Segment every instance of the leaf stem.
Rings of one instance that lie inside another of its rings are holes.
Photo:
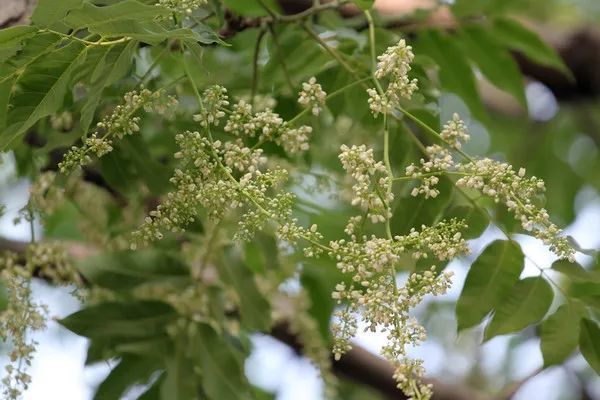
[[[380,95],[384,95],[384,91],[378,79],[376,78],[375,73],[377,69],[376,47],[374,21],[370,12],[366,9],[364,13],[368,23],[369,34],[370,50],[372,67],[371,72],[373,76],[372,80],[375,84],[378,92]]]
[[[157,66],[161,59],[166,53],[169,49],[169,43],[167,43],[167,44],[156,57],[153,61],[153,62],[148,69],[140,79],[140,84],[143,84]]]
[[[293,95],[295,89],[289,73],[282,48],[279,41],[278,36],[272,24],[268,24],[268,28],[273,38],[277,51],[278,60],[281,65],[286,81]]]
[[[95,42],[84,39],[79,38],[71,34],[69,35],[61,32],[46,28],[47,29],[42,29],[37,32],[42,33],[47,32],[55,34],[60,36],[66,39],[70,39],[75,40],[84,44],[91,46],[108,46],[129,41],[132,38],[128,37],[123,37],[119,39],[108,41],[106,41],[102,38]]]
[[[256,94],[258,85],[258,61],[260,49],[261,42],[266,32],[263,26],[259,32],[256,40],[253,57],[253,70],[252,77],[251,92],[250,103],[252,107],[254,107],[255,99]]]
[[[305,23],[303,23],[302,26],[305,31],[318,43],[346,70],[358,81],[364,81],[353,68],[330,46],[313,30]],[[368,88],[367,84],[363,84],[364,88]]]

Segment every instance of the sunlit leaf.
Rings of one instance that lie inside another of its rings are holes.
[[[237,256],[230,254],[225,259],[221,266],[222,279],[234,288],[240,299],[239,306],[243,325],[248,329],[255,330],[264,330],[269,328],[270,324],[270,308],[268,303],[258,289],[254,280],[254,274]]]
[[[109,336],[120,338],[138,338],[151,337],[165,334],[166,327],[176,319],[175,311],[171,307],[164,303],[156,301],[131,301],[127,303],[103,303],[87,307],[59,321],[66,328],[79,335],[94,338]]]
[[[7,128],[0,135],[0,149],[20,136],[38,120],[55,112],[61,107],[72,75],[77,68],[83,63],[87,54],[87,48],[78,42],[74,42],[52,52],[52,57],[45,58],[43,62],[31,64],[19,77],[15,84],[18,85],[18,91],[13,92],[9,102],[11,107],[6,123]]]
[[[477,324],[508,296],[517,282],[524,267],[524,255],[519,245],[513,242],[499,240],[490,244],[472,264],[467,275],[461,294],[457,302],[456,312],[459,331]]]
[[[496,306],[492,320],[485,330],[485,340],[488,340],[496,336],[520,331],[530,325],[537,323],[544,317],[552,302],[553,297],[553,293],[552,289],[546,280],[541,277],[530,277],[517,282],[508,292]]]
[[[481,26],[477,25],[468,25],[461,28],[458,35],[457,42],[465,51],[468,56],[477,66],[482,73],[489,81],[500,89],[510,93],[523,107],[527,107],[525,95],[523,78],[514,59],[509,53],[488,30]]]
[[[94,396],[94,400],[112,400],[121,398],[125,391],[129,388],[137,384],[144,384],[150,377],[153,372],[159,367],[149,359],[132,356],[127,356],[122,358],[117,366],[112,369],[107,377],[99,386]]]
[[[114,290],[128,289],[144,283],[159,282],[180,282],[189,276],[189,271],[186,265],[178,258],[155,249],[137,251],[123,251],[88,257],[79,265],[79,269],[86,279],[96,285]]]
[[[590,366],[600,375],[600,329],[595,321],[585,318],[581,320],[580,330],[579,345],[582,354]]]
[[[575,351],[579,340],[579,321],[584,313],[583,307],[574,303],[569,302],[560,306],[557,310],[544,321],[541,326],[540,344],[542,353],[544,360],[544,366],[548,366],[562,363],[569,355]]]
[[[427,30],[419,33],[419,39],[416,45],[417,51],[432,58],[439,66],[439,77],[441,85],[444,90],[458,95],[465,103],[476,117],[481,120],[485,120],[486,118],[482,103],[477,88],[473,72],[464,54],[458,45],[448,36],[436,30]]]
[[[192,343],[191,351],[194,357],[200,364],[202,371],[202,387],[211,400],[228,399],[234,400],[248,398],[247,387],[247,382],[243,372],[243,367],[240,361],[240,354],[236,354],[236,350],[221,336],[216,333],[209,325],[203,324],[198,324],[196,336]]]

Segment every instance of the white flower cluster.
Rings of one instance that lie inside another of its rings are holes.
[[[574,261],[574,251],[566,237],[560,237],[561,230],[550,221],[548,211],[533,204],[533,200],[545,192],[545,185],[542,179],[534,177],[526,178],[524,167],[516,173],[510,164],[486,158],[471,161],[464,163],[459,163],[454,160],[449,150],[439,145],[433,145],[426,148],[428,159],[420,159],[420,166],[410,165],[406,168],[406,175],[420,181],[420,185],[414,188],[411,193],[414,196],[424,195],[426,198],[438,196],[439,190],[435,187],[442,175],[447,172],[462,175],[456,182],[458,186],[479,191],[484,195],[491,198],[498,203],[503,203],[521,224],[524,229],[543,241],[554,252],[560,257]],[[465,125],[458,115],[454,114],[453,119],[444,126],[441,136],[448,145],[456,149],[460,149],[463,143],[470,139]]]
[[[386,95],[380,95],[375,88],[372,88],[367,89],[367,94],[369,95],[368,104],[372,113],[376,118],[378,114],[387,114],[393,107]]]
[[[205,203],[210,217],[219,218],[228,210],[236,207],[240,200],[238,191],[227,178],[224,170],[220,169],[212,143],[198,132],[187,132],[179,134],[175,138],[181,150],[174,157],[183,160],[184,169],[176,169],[174,175],[170,180],[177,190],[168,193],[160,205],[145,218],[145,222],[139,230],[133,233],[132,249],[163,237],[163,231],[180,232],[200,215],[200,206]]]
[[[308,150],[310,146],[309,144],[310,136],[312,132],[312,127],[308,126],[301,126],[298,128],[286,128],[281,135],[277,138],[276,142],[290,155],[299,154]]]
[[[172,96],[168,96],[161,90],[153,92],[147,89],[143,88],[139,91],[133,91],[126,93],[123,97],[123,104],[116,106],[112,113],[100,121],[97,125],[97,127],[120,139],[127,135],[133,134],[139,132],[139,117],[133,117],[138,110],[142,109],[147,113],[155,113],[163,115],[172,110],[178,103],[177,99]]]
[[[281,185],[288,177],[287,171],[282,169],[275,169],[258,175],[254,180],[241,178],[240,182],[242,193],[247,201],[251,203],[238,224],[239,228],[233,238],[237,239],[249,241],[253,239],[256,231],[262,229],[270,220],[278,224],[283,223],[291,218],[291,214],[294,197],[293,194],[283,191],[270,196],[268,192],[270,189],[274,189]]]
[[[259,137],[260,141],[264,142],[272,140],[277,136],[283,131],[284,124],[284,120],[277,114],[268,108],[263,111],[257,113],[254,117],[252,122],[255,126],[259,133]]]
[[[43,305],[33,302],[30,286],[31,274],[30,268],[26,268],[18,263],[17,255],[8,253],[0,256],[0,263],[3,267],[0,273],[6,292],[8,303],[7,307],[0,315],[0,339],[5,343],[10,343],[12,347],[8,355],[10,363],[5,366],[5,373],[2,379],[2,398],[9,400],[16,400],[20,398],[22,392],[28,388],[32,377],[26,372],[31,363],[38,342],[28,337],[28,332],[42,330],[46,324],[47,308]]]
[[[535,205],[532,201],[546,190],[544,181],[534,176],[529,178],[525,177],[526,172],[524,168],[520,168],[516,173],[510,164],[486,158],[467,163],[458,165],[457,169],[467,175],[456,181],[457,185],[467,188],[475,189],[498,202],[503,203],[521,224],[522,228],[530,232],[535,237],[539,239],[561,258],[574,262],[575,252],[565,236],[560,236],[562,232],[555,224],[551,222],[547,211]]]
[[[71,112],[67,111],[62,111],[64,112],[54,114],[50,116],[50,123],[53,129],[62,131],[66,132],[71,130],[73,127],[73,116]]]
[[[251,149],[245,146],[241,139],[236,139],[238,140],[225,142],[222,146],[220,141],[214,142],[214,147],[222,158],[224,165],[228,167],[233,171],[254,173],[267,162],[267,158],[263,156],[263,150],[259,148],[257,149]]]
[[[405,248],[410,248],[412,252],[412,256],[415,260],[428,258],[429,253],[441,261],[450,260],[461,254],[467,254],[469,251],[467,243],[462,236],[461,231],[466,229],[468,225],[462,220],[452,219],[448,221],[442,221],[431,227],[422,225],[420,232],[413,227],[408,234],[403,236],[396,236],[393,238]]]
[[[93,133],[92,135],[84,140],[82,147],[72,146],[70,149],[64,156],[62,161],[58,165],[61,173],[67,174],[78,168],[82,167],[91,163],[93,159],[92,156],[99,158],[107,154],[113,150],[112,144],[112,140],[104,137],[102,138],[98,138],[96,133]]]
[[[165,114],[179,103],[173,96],[167,96],[161,91],[153,92],[145,88],[140,91],[132,91],[125,94],[123,98],[123,104],[116,106],[112,113],[101,120],[97,125],[97,131],[85,139],[81,147],[74,146],[65,154],[63,159],[59,164],[59,168],[62,173],[68,173],[91,162],[92,156],[101,157],[113,150],[111,137],[116,137],[120,139],[127,135],[136,134],[139,130],[140,117],[134,116],[141,108],[148,113]],[[102,136],[98,136],[102,132]]]
[[[407,45],[405,40],[401,39],[398,44],[387,48],[385,52],[377,57],[378,62],[376,71],[375,72],[375,77],[380,79],[386,76],[391,75],[399,77],[406,76],[411,69],[410,65],[414,59],[414,55],[412,51],[412,47]]]
[[[170,9],[175,13],[179,14],[190,15],[194,12],[194,10],[202,6],[207,4],[207,0],[159,0],[156,4]]]
[[[199,114],[194,115],[193,118],[195,121],[200,122],[201,126],[206,127],[210,125],[218,126],[220,119],[225,116],[225,112],[223,111],[229,104],[227,92],[227,89],[218,85],[214,85],[205,90],[203,94],[203,99],[202,108]]]
[[[29,190],[30,192],[30,204],[34,206],[36,211],[38,211],[44,214],[50,214],[59,207],[64,204],[64,189],[54,184],[57,174],[53,171],[46,171],[37,176],[37,178],[33,181]]]
[[[240,100],[239,102],[233,105],[231,114],[224,128],[224,131],[237,135],[251,137],[255,136],[256,126],[253,119],[252,105],[244,100]]]
[[[311,227],[307,229],[299,225],[296,218],[289,218],[288,220],[280,224],[277,229],[277,236],[279,240],[295,245],[301,239],[302,239],[308,242],[308,246],[304,247],[303,251],[306,257],[315,257],[323,253],[323,248],[314,245],[323,240],[323,235],[318,232],[318,228],[316,224],[311,225]]]
[[[82,281],[80,276],[74,267],[65,249],[57,243],[49,242],[42,242],[29,245],[24,256],[20,257],[16,254],[8,252],[0,255],[0,278],[5,288],[8,302],[7,308],[0,313],[0,339],[4,342],[12,345],[9,355],[10,363],[5,366],[5,374],[2,380],[2,394],[4,399],[16,400],[29,385],[31,379],[26,370],[30,366],[37,342],[28,337],[28,332],[44,329],[46,323],[47,307],[33,301],[30,287],[30,283],[34,273],[54,284],[75,284],[81,287]]]
[[[288,124],[276,113],[269,108],[253,114],[251,105],[244,100],[240,100],[239,102],[233,105],[231,114],[228,119],[224,127],[224,131],[240,137],[255,137],[258,132],[259,141],[262,143],[269,141],[273,141],[282,147],[288,154],[293,155],[299,154],[307,151],[310,147],[309,142],[312,131],[312,127],[304,125],[294,128]]]
[[[412,95],[418,88],[418,83],[417,79],[409,79],[408,74],[411,69],[410,65],[414,58],[412,47],[407,45],[403,38],[394,46],[388,48],[385,53],[377,57],[378,62],[376,70],[374,74],[377,79],[388,77],[389,81],[388,85],[383,94],[374,89],[368,89],[367,91],[369,98],[368,102],[371,110],[375,117],[380,113],[387,113],[392,108],[399,104],[401,98],[411,99]]]
[[[24,266],[29,269],[32,274],[35,271],[38,276],[51,283],[57,285],[70,285],[74,284],[78,287],[83,287],[83,279],[76,269],[72,259],[64,247],[60,242],[45,241],[30,244],[27,249],[26,256],[27,264]]]
[[[436,198],[440,191],[435,187],[439,182],[439,175],[444,171],[454,166],[454,161],[450,152],[441,146],[437,145],[433,145],[425,148],[428,159],[420,158],[420,168],[412,164],[407,166],[405,172],[407,176],[420,180],[420,185],[412,190],[411,195],[415,197],[419,195],[423,195],[427,198]]]
[[[450,121],[444,125],[442,130],[440,133],[441,138],[453,148],[458,149],[462,148],[462,144],[468,142],[470,138],[467,128],[466,124],[461,120],[460,116],[456,113],[454,113],[451,121]]]
[[[450,151],[446,148],[439,145],[432,145],[425,148],[427,158],[420,159],[420,166],[410,165],[405,170],[406,176],[411,177],[420,181],[420,186],[413,188],[411,195],[415,197],[423,194],[427,198],[436,198],[440,191],[435,187],[439,182],[439,177],[442,173],[455,167],[455,162]],[[451,121],[445,124],[440,135],[447,145],[455,149],[460,149],[470,138],[466,125],[460,118],[458,114],[454,113]]]
[[[439,260],[447,260],[469,251],[460,231],[466,227],[463,221],[453,220],[430,227],[423,226],[421,231],[412,230],[407,236],[397,236],[391,239],[364,236],[357,242],[354,234],[359,220],[353,218],[349,223],[350,241],[343,240],[331,241],[329,255],[336,259],[338,269],[351,276],[351,283],[338,283],[332,296],[339,304],[345,303],[345,307],[336,312],[336,320],[333,327],[335,341],[333,350],[336,360],[351,348],[349,341],[356,333],[358,314],[368,323],[367,329],[374,331],[378,328],[388,333],[388,343],[383,350],[383,355],[391,361],[396,368],[395,377],[400,388],[408,395],[419,393],[423,397],[429,393],[428,386],[418,383],[423,373],[419,360],[415,361],[409,359],[406,354],[407,347],[419,343],[425,339],[424,328],[409,316],[409,311],[421,302],[426,294],[440,295],[445,293],[450,285],[452,272],[437,274],[434,267],[421,273],[412,273],[404,285],[398,288],[396,281],[396,272],[400,266],[402,254],[412,254],[415,259],[427,258],[429,253]]]
[[[374,222],[383,222],[391,217],[390,205],[393,200],[393,195],[389,189],[392,183],[385,166],[381,161],[375,162],[373,155],[373,149],[369,149],[364,145],[349,147],[342,144],[339,158],[345,171],[351,175],[355,182],[352,188],[353,195],[352,204],[359,206],[368,213],[368,217]]]
[[[136,248],[163,237],[163,231],[180,232],[205,212],[209,218],[218,220],[223,218],[230,212],[237,209],[246,209],[239,223],[240,227],[235,237],[240,239],[251,238],[255,231],[262,228],[268,220],[265,216],[277,219],[290,214],[291,206],[290,194],[284,193],[270,197],[268,192],[287,178],[286,170],[269,170],[263,173],[260,168],[266,161],[261,149],[251,149],[245,146],[241,140],[231,142],[211,141],[200,133],[188,131],[175,137],[180,150],[175,154],[175,158],[180,159],[182,168],[176,170],[170,181],[175,187],[175,191],[168,193],[162,203],[145,218],[145,222],[133,235],[131,247]]]
[[[321,85],[317,82],[315,77],[311,77],[308,82],[304,82],[302,85],[302,91],[299,92],[298,102],[306,108],[310,108],[313,115],[317,116],[321,113],[322,108],[325,104],[326,98],[326,92],[322,89]]]

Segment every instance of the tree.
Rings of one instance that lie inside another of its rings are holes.
[[[32,225],[31,243],[2,242],[0,335],[12,345],[3,396],[17,399],[31,380],[25,371],[36,349],[27,332],[44,328],[46,311],[31,295],[30,280],[38,277],[57,285],[73,285],[83,309],[60,320],[65,328],[90,340],[87,363],[116,358],[119,362],[95,393],[98,399],[117,399],[132,385],[146,385],[141,399],[242,399],[267,397],[247,381],[242,365],[250,350],[249,335],[261,331],[285,342],[316,364],[326,385],[327,398],[361,396],[360,390],[347,392],[347,377],[390,398],[431,399],[510,398],[524,381],[508,385],[492,398],[464,384],[449,385],[426,377],[421,360],[408,356],[407,349],[426,340],[426,330],[413,311],[427,297],[445,294],[453,281],[448,262],[470,255],[469,239],[479,238],[490,224],[504,234],[473,258],[460,296],[454,305],[458,331],[484,326],[483,340],[519,332],[539,337],[545,368],[561,364],[579,350],[593,371],[600,372],[600,329],[597,323],[599,271],[576,263],[576,254],[596,254],[583,249],[552,220],[566,224],[573,219],[573,197],[586,180],[572,171],[529,156],[546,141],[516,136],[509,126],[529,123],[524,117],[510,123],[483,104],[478,75],[527,108],[523,71],[533,64],[569,82],[580,78],[534,31],[507,15],[531,2],[455,1],[441,22],[435,8],[413,14],[411,20],[386,18],[373,12],[371,0],[295,3],[258,0],[122,0],[40,0],[28,24],[0,30],[0,148],[15,157],[18,175],[32,179],[29,201],[21,211],[21,223]],[[526,257],[514,234],[524,234],[543,242],[558,260],[535,276],[522,278]],[[360,324],[387,334],[381,360],[351,343]],[[489,131],[493,147],[489,152],[469,140]],[[43,221],[43,237],[35,237],[34,220]],[[567,199],[556,199],[553,184],[568,192]],[[297,280],[298,290],[284,290],[282,283]]]

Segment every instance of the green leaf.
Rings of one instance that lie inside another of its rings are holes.
[[[165,400],[179,400],[198,399],[197,380],[198,382],[197,367],[187,355],[190,349],[186,349],[185,353],[181,348],[176,350],[174,354],[165,361],[166,367],[166,372],[160,388],[161,398]]]
[[[572,77],[571,72],[560,57],[555,50],[550,47],[535,33],[531,31],[513,19],[499,17],[494,20],[491,33],[499,39],[506,47],[520,52],[535,62],[552,67],[562,72],[567,76]]]
[[[127,303],[103,303],[89,307],[70,315],[58,322],[71,331],[79,335],[91,338],[101,338],[108,336],[119,338],[147,338],[164,335],[167,325],[176,319],[175,310],[170,306],[162,302],[154,301],[131,301]]]
[[[101,173],[106,182],[113,188],[124,193],[138,190],[138,186],[136,183],[139,178],[135,167],[132,162],[117,146],[115,151],[113,151],[99,159]]]
[[[352,0],[353,3],[357,5],[360,9],[364,10],[368,10],[373,7],[375,0]]]
[[[8,301],[6,289],[0,280],[0,312],[4,311],[7,307],[8,305]]]
[[[79,264],[78,268],[85,278],[95,285],[113,290],[119,290],[130,289],[141,284],[155,282],[183,281],[189,277],[189,271],[187,267],[179,258],[155,249],[148,249],[139,251],[122,251],[94,256],[86,258]]]
[[[0,143],[1,141],[2,132],[6,126],[7,111],[5,112],[8,108],[10,99],[11,91],[17,78],[16,76],[13,76],[0,83]],[[0,65],[0,74],[2,74],[2,69],[3,65]]]
[[[39,0],[31,18],[34,25],[41,27],[49,27],[62,20],[69,11],[82,7],[84,3],[83,0]]]
[[[123,152],[125,157],[131,161],[137,175],[148,187],[153,193],[161,193],[169,186],[170,172],[166,169],[164,165],[155,160],[150,153],[148,147],[140,135],[136,135],[128,137],[120,142],[118,148]]]
[[[480,120],[486,120],[484,109],[478,92],[475,77],[466,57],[453,39],[439,31],[435,30],[427,30],[419,34],[419,39],[416,44],[417,50],[421,54],[430,56],[439,66],[439,77],[441,85],[444,90],[458,95],[465,103],[476,117]]]
[[[552,269],[560,272],[568,276],[573,282],[580,283],[600,283],[600,272],[587,270],[579,264],[575,262],[572,263],[566,260],[558,260],[553,263],[551,267]]]
[[[453,186],[448,179],[441,178],[437,187],[440,192],[437,197],[427,199],[423,196],[419,196],[415,197],[410,194],[410,190],[404,190],[404,197],[400,197],[394,206],[393,215],[391,221],[392,230],[394,234],[406,234],[414,227],[419,227],[423,224],[427,225],[431,225],[439,221],[443,211],[447,206],[451,198],[453,190]]]
[[[10,111],[7,118],[7,129],[0,134],[0,149],[15,140],[40,119],[59,110],[63,103],[65,95],[73,73],[83,62],[87,54],[87,50],[81,43],[73,42],[52,52],[52,57],[45,57],[43,61],[30,64],[15,83],[19,90],[14,92],[10,100]]]
[[[600,375],[600,329],[594,321],[585,318],[581,320],[580,329],[579,346],[582,354],[590,366]]]
[[[99,7],[89,3],[84,3],[82,8],[72,10],[68,13],[64,20],[71,28],[78,30],[85,28],[92,33],[106,33],[112,36],[116,35],[110,31],[117,31],[121,27],[120,22],[137,22],[150,21],[157,17],[164,17],[169,16],[170,12],[167,8],[154,5],[147,5],[135,0],[125,0],[112,5],[103,7]],[[112,27],[118,27],[113,30]]]
[[[246,329],[262,331],[267,330],[270,326],[271,321],[269,304],[257,288],[253,272],[235,255],[230,252],[224,256],[223,262],[220,266],[221,278],[234,288],[240,300],[239,304],[242,324]]]
[[[99,64],[93,70],[90,80],[92,85],[81,111],[81,127],[83,131],[87,131],[93,119],[95,111],[100,102],[104,89],[120,80],[128,71],[131,67],[138,44],[136,41],[131,41],[126,44],[112,46],[106,53]]]
[[[335,263],[331,260],[323,257],[321,258],[312,260],[304,264],[300,278],[302,285],[310,300],[310,307],[308,311],[318,324],[321,335],[327,341],[329,341],[330,335],[330,323],[332,314],[336,304],[331,294],[337,284],[343,281],[346,277],[335,267]]]
[[[20,25],[0,30],[0,63],[4,61],[16,53],[22,46],[22,42],[26,39],[34,36],[37,31],[36,27]]]
[[[582,297],[578,297],[578,300],[582,301],[585,305],[590,307],[596,311],[596,312],[600,312],[600,296],[580,296]]]
[[[458,331],[476,325],[499,304],[504,297],[509,294],[515,283],[517,283],[524,266],[524,255],[519,245],[513,242],[497,240],[490,244],[473,263],[468,272],[463,289],[456,305],[456,314],[458,325]]]
[[[81,240],[82,236],[78,226],[77,226],[82,217],[81,213],[75,204],[70,199],[65,199],[62,205],[56,209],[55,209],[53,213],[44,217],[44,236],[47,238],[67,240]]]
[[[127,389],[135,385],[146,383],[151,376],[158,368],[155,362],[145,358],[133,356],[124,356],[116,367],[112,369],[108,376],[99,386],[93,400],[109,400],[120,399]]]
[[[18,52],[3,64],[0,64],[0,84],[12,77],[17,77],[29,65],[37,61],[42,60],[50,53],[56,50],[57,45],[61,42],[60,36],[53,33],[39,33],[24,40],[24,44]]]
[[[154,5],[147,5],[134,0],[126,0],[109,6],[99,7],[86,2],[81,9],[72,10],[65,18],[65,22],[73,29],[79,30],[84,28],[93,33],[108,37],[129,37],[155,46],[167,38],[186,40],[200,40],[204,42],[206,38],[187,28],[168,30],[154,19],[159,16],[167,16],[171,14],[168,9]]]
[[[223,0],[224,5],[231,10],[238,14],[245,16],[263,16],[268,15],[268,12],[258,0]],[[280,11],[279,6],[277,0],[264,0],[263,2],[270,10],[275,11]]]
[[[468,226],[466,230],[461,233],[465,239],[471,239],[480,237],[481,235],[489,225],[488,217],[474,207],[461,205],[459,206],[452,206],[444,213],[444,217],[447,219],[455,218],[466,221]]]
[[[570,302],[560,306],[555,313],[549,316],[541,325],[540,345],[544,361],[544,367],[562,363],[570,354],[574,352],[577,346],[580,334],[579,321],[583,314],[584,309],[580,306]]]
[[[457,43],[463,48],[464,52],[478,67],[484,76],[493,84],[500,89],[505,91],[512,95],[523,107],[527,108],[527,103],[525,95],[523,78],[516,63],[510,54],[488,30],[478,25],[464,25],[459,31]]]
[[[221,335],[217,334],[213,328],[206,324],[198,324],[196,337],[191,344],[191,351],[195,360],[199,362],[202,372],[202,387],[210,399],[215,400],[226,400],[249,399],[248,389],[248,383],[244,375],[243,366],[240,358],[241,354],[236,351]]]
[[[540,277],[531,277],[519,281],[500,302],[496,305],[493,317],[485,332],[484,339],[488,340],[496,336],[520,331],[528,326],[539,322],[544,316],[548,310],[553,300],[553,293],[552,289],[546,280]]]

